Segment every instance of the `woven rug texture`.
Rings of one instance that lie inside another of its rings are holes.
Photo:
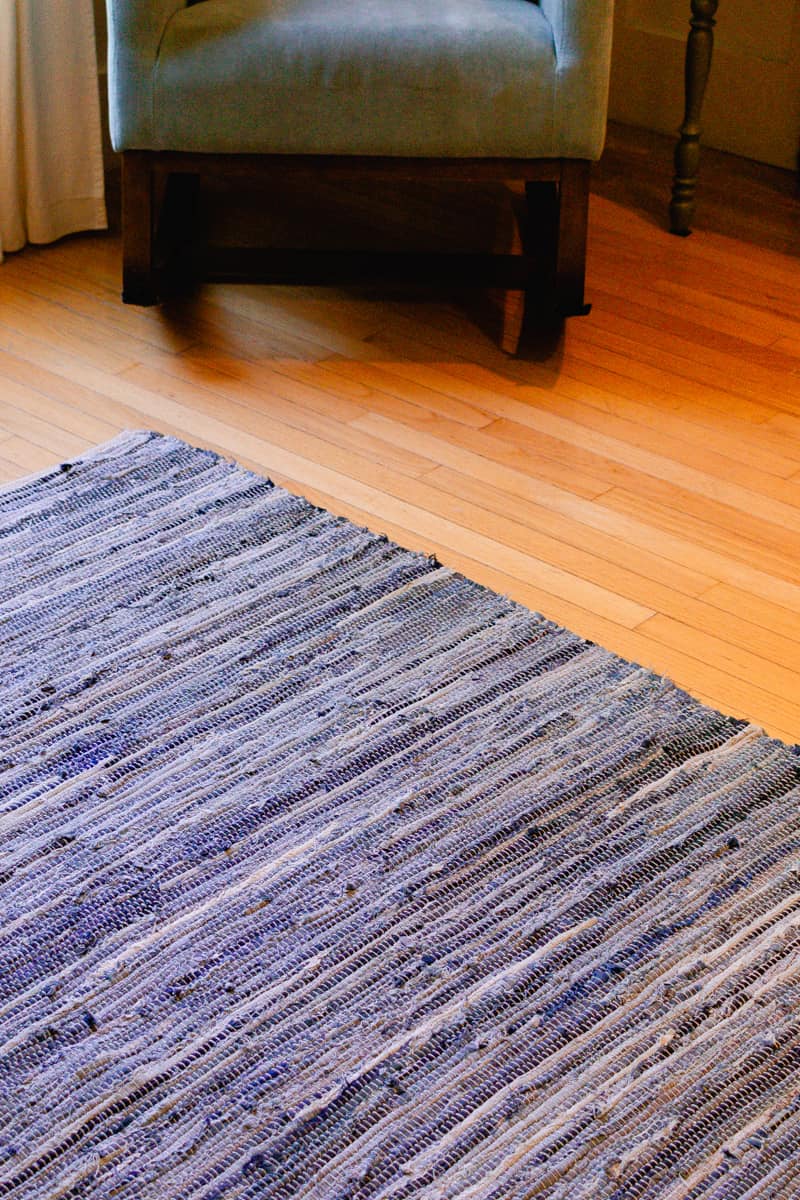
[[[800,755],[757,729],[704,707],[666,680],[621,659],[418,554],[408,552],[208,452],[140,431],[0,492],[0,1196],[21,1200],[788,1200],[800,1195]]]

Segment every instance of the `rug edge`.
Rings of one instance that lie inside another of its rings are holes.
[[[226,464],[247,476],[269,483],[277,489],[302,501],[316,511],[338,520],[346,521],[356,529],[382,540],[403,553],[425,559],[435,567],[443,567],[454,576],[487,593],[521,609],[553,629],[565,631],[585,646],[598,648],[620,663],[656,678],[690,703],[738,724],[737,735],[746,729],[751,729],[769,741],[800,757],[800,742],[787,742],[769,733],[757,722],[725,712],[703,702],[668,676],[633,659],[629,659],[601,644],[581,635],[537,610],[529,608],[521,602],[484,584],[441,562],[436,554],[404,547],[386,535],[331,512],[323,506],[315,504],[302,494],[277,485],[271,478],[238,463],[236,459],[170,434],[142,427],[134,429],[125,429],[110,439],[49,467],[0,485],[0,498],[64,472],[76,465],[111,457],[121,457],[129,450],[157,440],[205,454],[220,464]]]

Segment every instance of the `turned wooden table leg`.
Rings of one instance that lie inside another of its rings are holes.
[[[719,0],[691,0],[691,27],[687,44],[685,66],[685,113],[675,154],[675,172],[670,209],[670,231],[684,237],[691,232],[700,150],[700,115],[711,64],[713,45],[713,32]]]

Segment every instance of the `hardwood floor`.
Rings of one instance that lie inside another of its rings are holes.
[[[481,297],[386,286],[319,288],[208,285],[197,296],[151,310],[124,308],[119,302],[119,245],[117,235],[78,237],[11,256],[0,269],[0,475],[7,481],[71,456],[127,427],[151,427],[212,447],[339,513],[422,550],[623,655],[670,676],[706,703],[753,720],[784,740],[800,741],[800,213],[791,176],[706,151],[696,233],[684,241],[665,233],[671,143],[654,135],[614,128],[593,194],[587,294],[595,306],[589,318],[572,320],[556,344],[534,337],[523,358],[511,359],[498,348],[497,320],[513,318],[513,297]],[[501,220],[498,197],[443,196],[428,186],[382,199],[357,192],[315,198],[339,229],[371,221],[395,247],[456,227],[484,245],[507,250],[515,236],[510,204]],[[293,197],[269,218],[284,236],[314,213]]]

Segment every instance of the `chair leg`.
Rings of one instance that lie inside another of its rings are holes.
[[[525,183],[526,211],[524,220],[520,222],[523,252],[527,260],[527,282],[525,292],[525,313],[524,324],[528,326],[535,321],[537,327],[541,327],[542,322],[550,322],[555,314],[555,278],[558,237],[559,205],[558,187],[556,181],[538,181]]]
[[[564,159],[562,163],[559,190],[559,211],[555,271],[555,299],[557,312],[562,316],[585,315],[591,307],[584,302],[584,290],[591,163],[586,160],[574,160]]]
[[[147,306],[158,303],[154,260],[155,226],[154,176],[151,153],[147,151],[128,151],[123,154],[122,169],[123,303]]]
[[[156,257],[161,274],[164,294],[184,294],[195,286],[199,278],[199,212],[200,176],[193,173],[175,173],[167,177],[156,230]]]

